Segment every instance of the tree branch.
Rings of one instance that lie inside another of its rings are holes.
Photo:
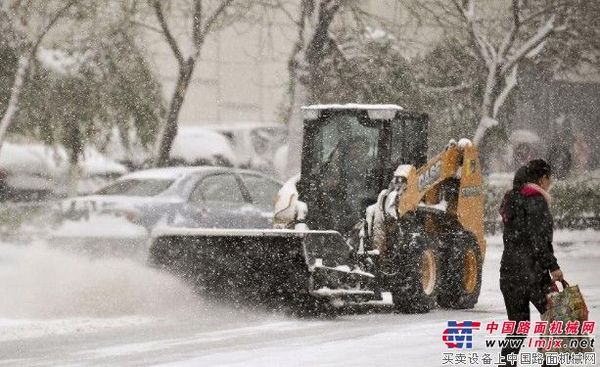
[[[195,0],[194,3],[193,21],[192,28],[192,33],[193,41],[196,48],[197,45],[201,45],[202,41],[202,14],[203,10],[202,4],[202,0]]]
[[[517,35],[519,32],[521,24],[520,15],[520,0],[512,0],[512,7],[513,23],[511,28],[509,32],[502,43],[498,51],[498,54],[501,59],[505,59],[506,55],[513,45]]]
[[[518,64],[515,64],[510,73],[505,76],[505,83],[504,87],[497,97],[494,103],[493,112],[492,118],[496,119],[497,115],[500,108],[504,103],[509,94],[512,90],[517,84],[518,68]]]
[[[232,4],[234,0],[223,0],[219,6],[207,20],[204,27],[202,31],[202,39],[206,37],[206,36],[211,30],[214,24],[222,13]]]
[[[545,24],[540,27],[536,33],[536,34],[529,38],[512,56],[508,57],[507,62],[501,67],[500,74],[502,76],[512,69],[511,68],[531,51],[537,47],[556,30],[555,25],[554,27],[555,15],[552,15]]]
[[[76,0],[70,0],[66,5],[59,10],[44,28],[41,32],[36,38],[35,42],[32,46],[31,50],[32,58],[42,41],[45,36],[58,20],[76,3]]]
[[[569,0],[565,0],[565,1],[554,3],[553,4],[541,9],[541,10],[534,12],[521,19],[521,24],[526,24],[537,19],[539,17],[546,14],[551,13],[556,13],[557,8],[561,7],[565,7],[571,5],[571,3]]]
[[[473,86],[473,82],[464,82],[457,85],[439,87],[437,86],[432,86],[424,84],[419,83],[420,88],[428,92],[439,93],[446,93],[461,92],[469,89]]]
[[[153,26],[140,21],[134,20],[130,20],[129,22],[134,25],[142,27],[157,33],[163,34],[163,30],[159,28],[157,28]]]
[[[469,0],[467,2],[468,9],[459,4],[457,0],[452,0],[452,2],[463,18],[467,25],[469,33],[487,67],[490,68],[494,67],[495,62],[494,61],[496,53],[492,45],[476,30],[473,18],[474,16],[474,4]]]
[[[176,40],[173,36],[170,30],[163,12],[160,0],[149,0],[155,11],[158,20],[162,30],[162,33],[164,36],[175,57],[180,65],[183,65],[185,61]]]

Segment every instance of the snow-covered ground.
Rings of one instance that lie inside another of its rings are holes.
[[[373,313],[342,316],[331,319],[299,319],[272,312],[235,309],[226,305],[208,302],[199,298],[176,279],[131,260],[103,258],[94,260],[50,249],[42,242],[29,245],[0,244],[0,366],[158,365],[181,366],[442,366],[442,353],[448,351],[440,338],[448,320],[501,321],[505,319],[504,306],[498,287],[498,272],[501,249],[501,238],[489,237],[481,298],[475,309],[463,311],[437,310],[425,315],[390,314],[387,309],[372,309]],[[579,284],[586,297],[592,320],[600,320],[600,231],[557,232],[557,256],[568,280],[573,284]],[[474,352],[497,352],[485,348],[476,333]]]

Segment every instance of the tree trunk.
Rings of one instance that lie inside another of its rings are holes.
[[[341,1],[323,1],[318,4],[310,0],[303,0],[300,7],[301,17],[299,22],[298,39],[294,50],[288,63],[288,68],[293,79],[291,95],[291,111],[288,126],[288,154],[286,176],[290,177],[299,173],[301,169],[301,159],[303,139],[303,116],[301,107],[306,104],[313,104],[321,102],[322,90],[328,86],[321,72],[321,63],[325,55],[326,46],[329,41],[328,31],[341,5]],[[314,9],[318,9],[316,15]],[[291,69],[295,67],[295,72]]]
[[[155,164],[158,167],[166,165],[168,162],[172,145],[177,134],[178,126],[178,116],[184,100],[194,68],[194,62],[191,58],[181,66],[174,92],[171,101],[164,129],[160,140],[157,157]]]
[[[20,97],[24,89],[25,80],[29,71],[31,60],[31,55],[28,53],[19,57],[18,66],[12,88],[10,97],[6,111],[0,122],[0,152],[5,139],[6,135],[15,115],[18,111],[18,106]]]
[[[301,108],[307,99],[307,93],[305,85],[297,80],[294,86],[294,97],[291,108],[291,114],[288,125],[288,154],[286,172],[286,179],[300,173],[301,169],[301,157],[303,137],[303,117]]]
[[[483,143],[483,140],[488,129],[497,125],[493,111],[494,102],[498,83],[498,69],[497,64],[491,67],[488,73],[484,94],[480,111],[480,120],[473,137],[473,141],[474,145],[479,146]]]

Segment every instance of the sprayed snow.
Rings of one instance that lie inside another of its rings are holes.
[[[198,302],[193,293],[176,278],[149,268],[130,260],[120,259],[99,259],[93,260],[50,249],[43,243],[39,242],[29,246],[1,244],[0,261],[0,325],[0,339],[21,338],[49,334],[75,332],[82,330],[92,331],[100,328],[139,323],[173,314],[191,312]]]
[[[484,265],[482,291],[478,304],[471,310],[449,310],[437,309],[426,315],[395,314],[390,307],[391,294],[383,293],[384,302],[371,302],[373,309],[386,312],[340,316],[334,319],[288,319],[284,316],[237,312],[224,313],[212,304],[208,309],[198,305],[204,318],[187,318],[181,321],[162,316],[164,322],[146,321],[146,313],[141,312],[129,321],[119,314],[104,319],[107,328],[100,332],[102,321],[99,316],[87,316],[89,324],[82,322],[80,316],[64,317],[49,317],[39,321],[63,332],[62,336],[49,330],[40,338],[20,338],[0,344],[0,352],[6,365],[41,365],[45,366],[83,364],[144,365],[183,367],[188,366],[255,366],[275,365],[298,366],[316,365],[339,366],[363,366],[376,364],[380,366],[441,366],[443,353],[448,351],[439,337],[450,320],[476,320],[485,323],[492,321],[500,322],[506,319],[503,301],[498,289],[500,246],[490,245]],[[597,263],[600,258],[600,231],[557,231],[556,236],[573,241],[583,237],[597,240],[569,246],[556,246],[556,254],[568,280],[573,284],[579,284],[588,304],[591,320],[599,319],[600,290]],[[473,352],[497,355],[499,349],[486,349],[481,331],[475,336]],[[0,310],[3,325],[15,324],[34,318],[29,315],[20,319],[5,316]],[[591,253],[575,258],[568,256],[575,246],[575,253],[589,247]],[[6,267],[4,250],[0,255],[0,270]],[[22,270],[23,275],[30,275],[36,268],[29,267]],[[538,313],[532,312],[532,322],[539,319]],[[83,331],[69,325],[83,325]],[[99,278],[91,273],[92,284]],[[148,283],[156,282],[156,278],[149,276]],[[6,278],[1,277],[0,287],[4,286]],[[74,276],[89,276],[76,272]],[[51,257],[52,263],[61,262]],[[97,319],[100,324],[92,326]]]
[[[86,333],[96,333],[103,330],[117,328],[129,327],[151,323],[156,320],[155,318],[138,316],[125,316],[113,318],[95,318],[81,317],[58,319],[43,320],[37,319],[4,319],[0,318],[0,342],[12,340],[19,340],[31,338],[51,337],[55,336],[64,335]]]
[[[80,221],[65,220],[58,228],[51,232],[51,237],[85,237],[108,238],[112,237],[133,239],[147,237],[148,233],[144,227],[135,224],[122,217],[111,215],[93,215],[87,220],[78,220]]]

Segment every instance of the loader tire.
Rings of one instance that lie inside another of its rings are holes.
[[[440,284],[437,296],[437,302],[440,307],[455,309],[470,309],[474,307],[478,300],[481,288],[482,276],[482,256],[480,248],[474,235],[468,232],[461,231],[445,237],[440,251],[441,257],[441,274]]]
[[[410,234],[410,239],[404,243],[399,243],[395,249],[390,249],[390,251],[396,251],[397,274],[389,274],[389,282],[393,303],[400,312],[409,313],[427,313],[435,306],[436,294],[438,279],[438,257],[437,252],[439,245],[439,241],[423,233]]]

